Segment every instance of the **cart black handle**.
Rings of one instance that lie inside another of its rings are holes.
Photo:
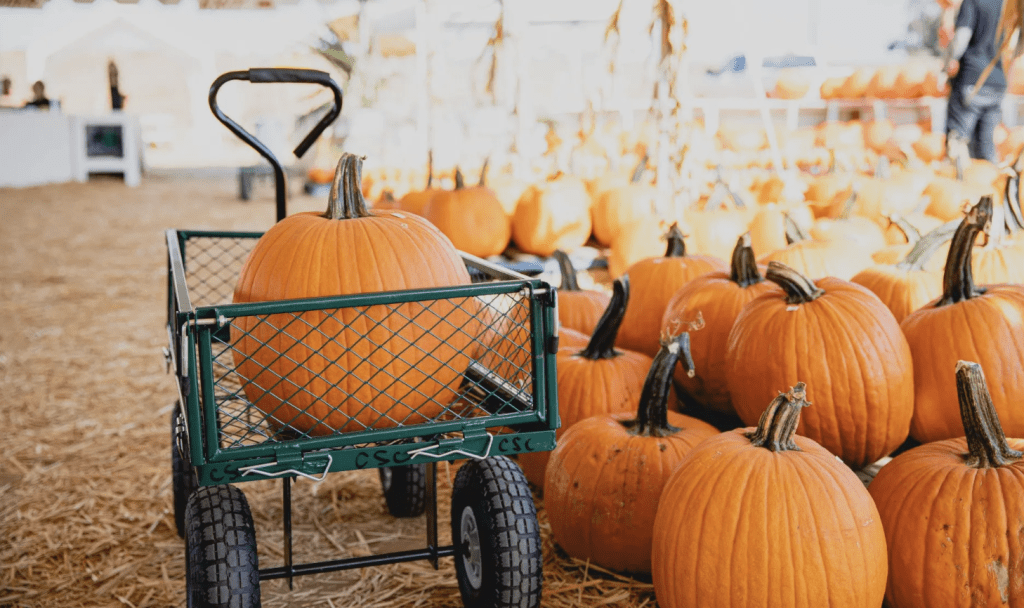
[[[331,109],[293,151],[296,157],[302,157],[320,135],[340,114],[342,108],[343,94],[341,89],[328,73],[319,70],[288,68],[253,68],[246,71],[232,71],[219,76],[211,86],[209,94],[209,105],[215,117],[233,133],[254,149],[272,165],[274,171],[278,222],[286,216],[286,200],[285,177],[283,167],[271,151],[261,142],[222,112],[217,104],[216,97],[221,87],[227,82],[234,80],[242,80],[254,83],[307,83],[318,84],[331,89],[334,95],[334,101]]]

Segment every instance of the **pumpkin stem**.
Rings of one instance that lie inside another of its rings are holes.
[[[744,288],[761,282],[765,280],[758,270],[755,256],[751,244],[751,234],[747,232],[740,236],[732,253],[730,280]]]
[[[660,348],[653,361],[642,389],[637,415],[634,420],[624,421],[623,425],[637,435],[659,437],[665,437],[677,433],[680,429],[668,424],[668,399],[671,391],[673,372],[676,364],[682,360],[685,368],[692,372],[694,366],[690,350],[690,334],[685,332],[662,341]]]
[[[431,148],[428,152],[428,177],[426,187],[426,189],[430,189],[432,185],[433,173],[433,152]]]
[[[456,166],[455,177],[455,190],[464,189],[465,187],[464,177],[460,169]]]
[[[806,386],[804,382],[799,382],[786,393],[780,393],[769,405],[761,417],[755,431],[746,435],[755,447],[762,447],[774,452],[791,451],[801,451],[792,439],[798,425],[801,408],[811,405],[806,399]]]
[[[576,272],[568,255],[563,250],[557,250],[552,254],[558,264],[561,276],[561,288],[566,291],[581,291],[578,284]]]
[[[968,451],[964,458],[967,465],[976,468],[992,468],[1009,465],[1024,458],[1024,454],[1011,448],[1006,439],[988,389],[981,366],[977,363],[962,360],[957,363],[956,370],[957,387],[961,417],[966,435]]]
[[[485,187],[486,185],[486,176],[489,164],[489,156],[484,161],[481,170],[478,183],[478,186]]]
[[[832,174],[836,173],[837,165],[837,161],[834,147],[828,149],[829,157],[829,163],[827,173]]]
[[[613,293],[608,305],[595,327],[594,332],[586,348],[579,353],[579,355],[590,360],[607,359],[617,357],[620,353],[614,349],[615,340],[625,314],[629,296],[629,282],[628,275],[624,275],[613,282]]]
[[[850,195],[843,205],[842,209],[837,219],[844,220],[849,219],[852,215],[853,210],[857,200],[859,187],[855,181],[851,186],[851,191]]]
[[[954,233],[944,269],[943,296],[936,304],[937,307],[944,306],[968,300],[984,293],[984,289],[977,288],[974,284],[972,270],[972,252],[977,235],[990,220],[992,208],[992,196],[984,196],[977,205],[971,208]]]
[[[942,244],[950,240],[960,224],[958,221],[951,221],[938,227],[921,237],[906,256],[896,266],[899,270],[919,271],[923,270],[924,266]]]
[[[1024,229],[1024,214],[1021,209],[1020,204],[1020,184],[1021,174],[1015,172],[1008,178],[1004,194],[1004,203],[1006,207],[1006,212],[1008,231],[1012,234]]]
[[[806,232],[788,213],[783,213],[783,217],[785,236],[788,244],[792,244],[800,241],[809,240],[810,236]]]
[[[630,182],[633,184],[639,183],[646,169],[649,158],[649,156],[645,153],[636,166],[631,176]]]
[[[890,225],[894,225],[902,232],[908,243],[912,245],[917,243],[921,238],[921,232],[904,217],[897,213],[893,213],[886,218],[890,223]]]
[[[372,217],[361,190],[361,169],[364,157],[349,153],[344,153],[339,161],[329,195],[328,202],[328,207],[324,217],[336,220]]]
[[[674,222],[664,237],[668,243],[665,256],[663,257],[686,257],[686,251],[683,232],[679,229],[678,224]]]
[[[884,179],[889,179],[891,176],[891,168],[889,158],[883,154],[878,157],[878,165],[876,168],[875,176]]]
[[[824,290],[816,286],[812,280],[804,276],[794,269],[777,261],[769,261],[765,278],[779,285],[787,295],[787,304],[801,304],[813,301],[825,294]]]

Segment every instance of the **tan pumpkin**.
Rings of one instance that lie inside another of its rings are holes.
[[[580,179],[562,174],[555,174],[543,183],[533,185],[525,191],[518,202],[512,221],[512,237],[517,246],[525,252],[545,257],[549,256],[556,250],[572,251],[584,244],[591,234],[590,199],[583,183]]]
[[[782,99],[799,99],[804,97],[809,90],[811,82],[808,74],[805,69],[797,68],[787,68],[780,70],[774,88],[771,93],[771,97]]]
[[[530,184],[523,180],[518,179],[510,175],[500,175],[492,177],[487,176],[489,161],[485,160],[482,168],[478,185],[488,187],[502,205],[507,217],[511,219],[514,215],[518,201]]]
[[[651,567],[651,549],[654,521],[662,488],[678,464],[695,445],[719,432],[714,427],[700,420],[669,411],[672,371],[679,361],[692,370],[685,333],[665,342],[653,361],[644,383],[636,412],[597,415],[578,422],[562,436],[548,463],[544,486],[544,505],[555,541],[571,556],[616,571],[649,574]]]
[[[877,296],[859,285],[830,276],[814,281],[785,266],[771,261],[765,278],[778,284],[785,293],[769,292],[749,303],[738,316],[728,337],[727,386],[736,413],[748,424],[757,419],[765,401],[771,399],[771,386],[792,384],[795,378],[806,378],[813,391],[808,397],[815,405],[813,413],[803,417],[798,432],[816,441],[856,470],[892,452],[906,439],[914,406],[914,376],[910,350],[896,320]],[[785,350],[767,345],[785,345]]]
[[[892,265],[877,265],[864,270],[853,277],[851,281],[865,287],[874,293],[889,309],[899,323],[910,314],[941,295],[942,291],[942,269],[928,268],[927,263],[936,258],[944,244],[948,250],[948,243],[959,223],[951,222],[939,228],[918,240],[906,256],[899,263]]]
[[[642,218],[657,215],[657,190],[652,186],[641,181],[647,160],[646,156],[637,166],[629,183],[607,189],[597,196],[591,209],[594,238],[602,245],[611,245],[622,226],[632,223]]]
[[[661,495],[655,520],[652,550],[652,577],[658,605],[663,608],[714,606],[720,608],[879,608],[884,597],[887,571],[885,535],[874,503],[858,477],[824,448],[806,437],[793,435],[802,414],[819,407],[809,396],[803,383],[771,399],[756,428],[737,429],[708,438],[689,453],[670,478]],[[772,344],[779,351],[800,348],[797,344]]]
[[[847,280],[862,270],[873,265],[874,261],[869,252],[852,245],[846,240],[826,241],[809,239],[795,242],[785,248],[771,252],[758,259],[759,263],[766,264],[773,261],[784,264],[809,277],[816,278],[829,276]]]
[[[616,344],[622,347],[650,355],[656,354],[660,346],[660,321],[669,301],[678,289],[694,278],[711,272],[728,269],[726,264],[717,258],[699,255],[687,255],[684,239],[678,225],[672,224],[666,237],[668,244],[664,256],[649,258],[636,263],[627,270],[633,293],[623,321]]]
[[[236,317],[232,326],[235,363],[248,401],[265,413],[271,429],[285,427],[314,436],[430,421],[440,414],[456,394],[469,361],[469,347],[476,334],[472,306],[459,307],[451,300],[438,300],[426,305],[416,303],[339,309],[332,314],[320,311]],[[242,267],[233,302],[259,302],[467,284],[471,281],[464,265],[448,238],[425,220],[398,212],[369,212],[360,189],[361,156],[343,154],[331,189],[327,213],[297,213],[279,222],[262,236]],[[317,330],[280,331],[298,326]]]
[[[644,259],[660,255],[664,250],[664,242],[663,238],[667,230],[667,223],[655,217],[647,217],[622,226],[609,248],[607,254],[608,272],[613,279],[623,275],[630,267]]]

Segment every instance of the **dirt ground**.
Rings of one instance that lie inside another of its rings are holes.
[[[174,528],[169,455],[169,416],[176,393],[161,352],[165,344],[166,254],[163,230],[170,228],[264,230],[273,222],[272,185],[259,184],[254,201],[241,202],[232,179],[149,178],[133,190],[114,178],[94,178],[89,183],[0,190],[0,429],[0,606],[184,606],[184,547]],[[397,520],[387,514],[375,471],[334,473],[321,483],[298,481],[293,488],[296,560],[312,561],[409,548],[423,544],[425,519]],[[372,568],[296,579],[294,591],[283,580],[263,583],[263,606],[360,606],[364,607],[461,606],[450,557],[436,573],[426,562]],[[612,575],[562,554],[545,534],[545,606],[640,606],[654,604],[651,582]],[[242,484],[256,520],[261,566],[281,565],[283,553],[279,480]],[[450,485],[442,468],[439,511],[442,531],[447,527]],[[320,209],[325,201],[296,194],[290,210]]]

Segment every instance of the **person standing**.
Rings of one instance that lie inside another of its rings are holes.
[[[1004,32],[999,31],[1003,0],[963,0],[956,17],[954,34],[949,44],[946,72],[950,79],[950,90],[947,114],[947,147],[950,158],[966,160],[966,156],[997,162],[997,157],[993,137],[995,127],[1001,120],[1001,103],[1007,87],[1006,79],[1000,55],[1003,50]]]
[[[108,74],[111,96],[112,110],[122,110],[125,97],[119,92],[119,74],[117,66],[112,59],[108,61]]]
[[[33,93],[33,99],[25,104],[25,108],[33,107],[37,109],[42,109],[49,110],[51,105],[50,99],[46,97],[45,86],[42,81],[37,81],[32,85]]]

